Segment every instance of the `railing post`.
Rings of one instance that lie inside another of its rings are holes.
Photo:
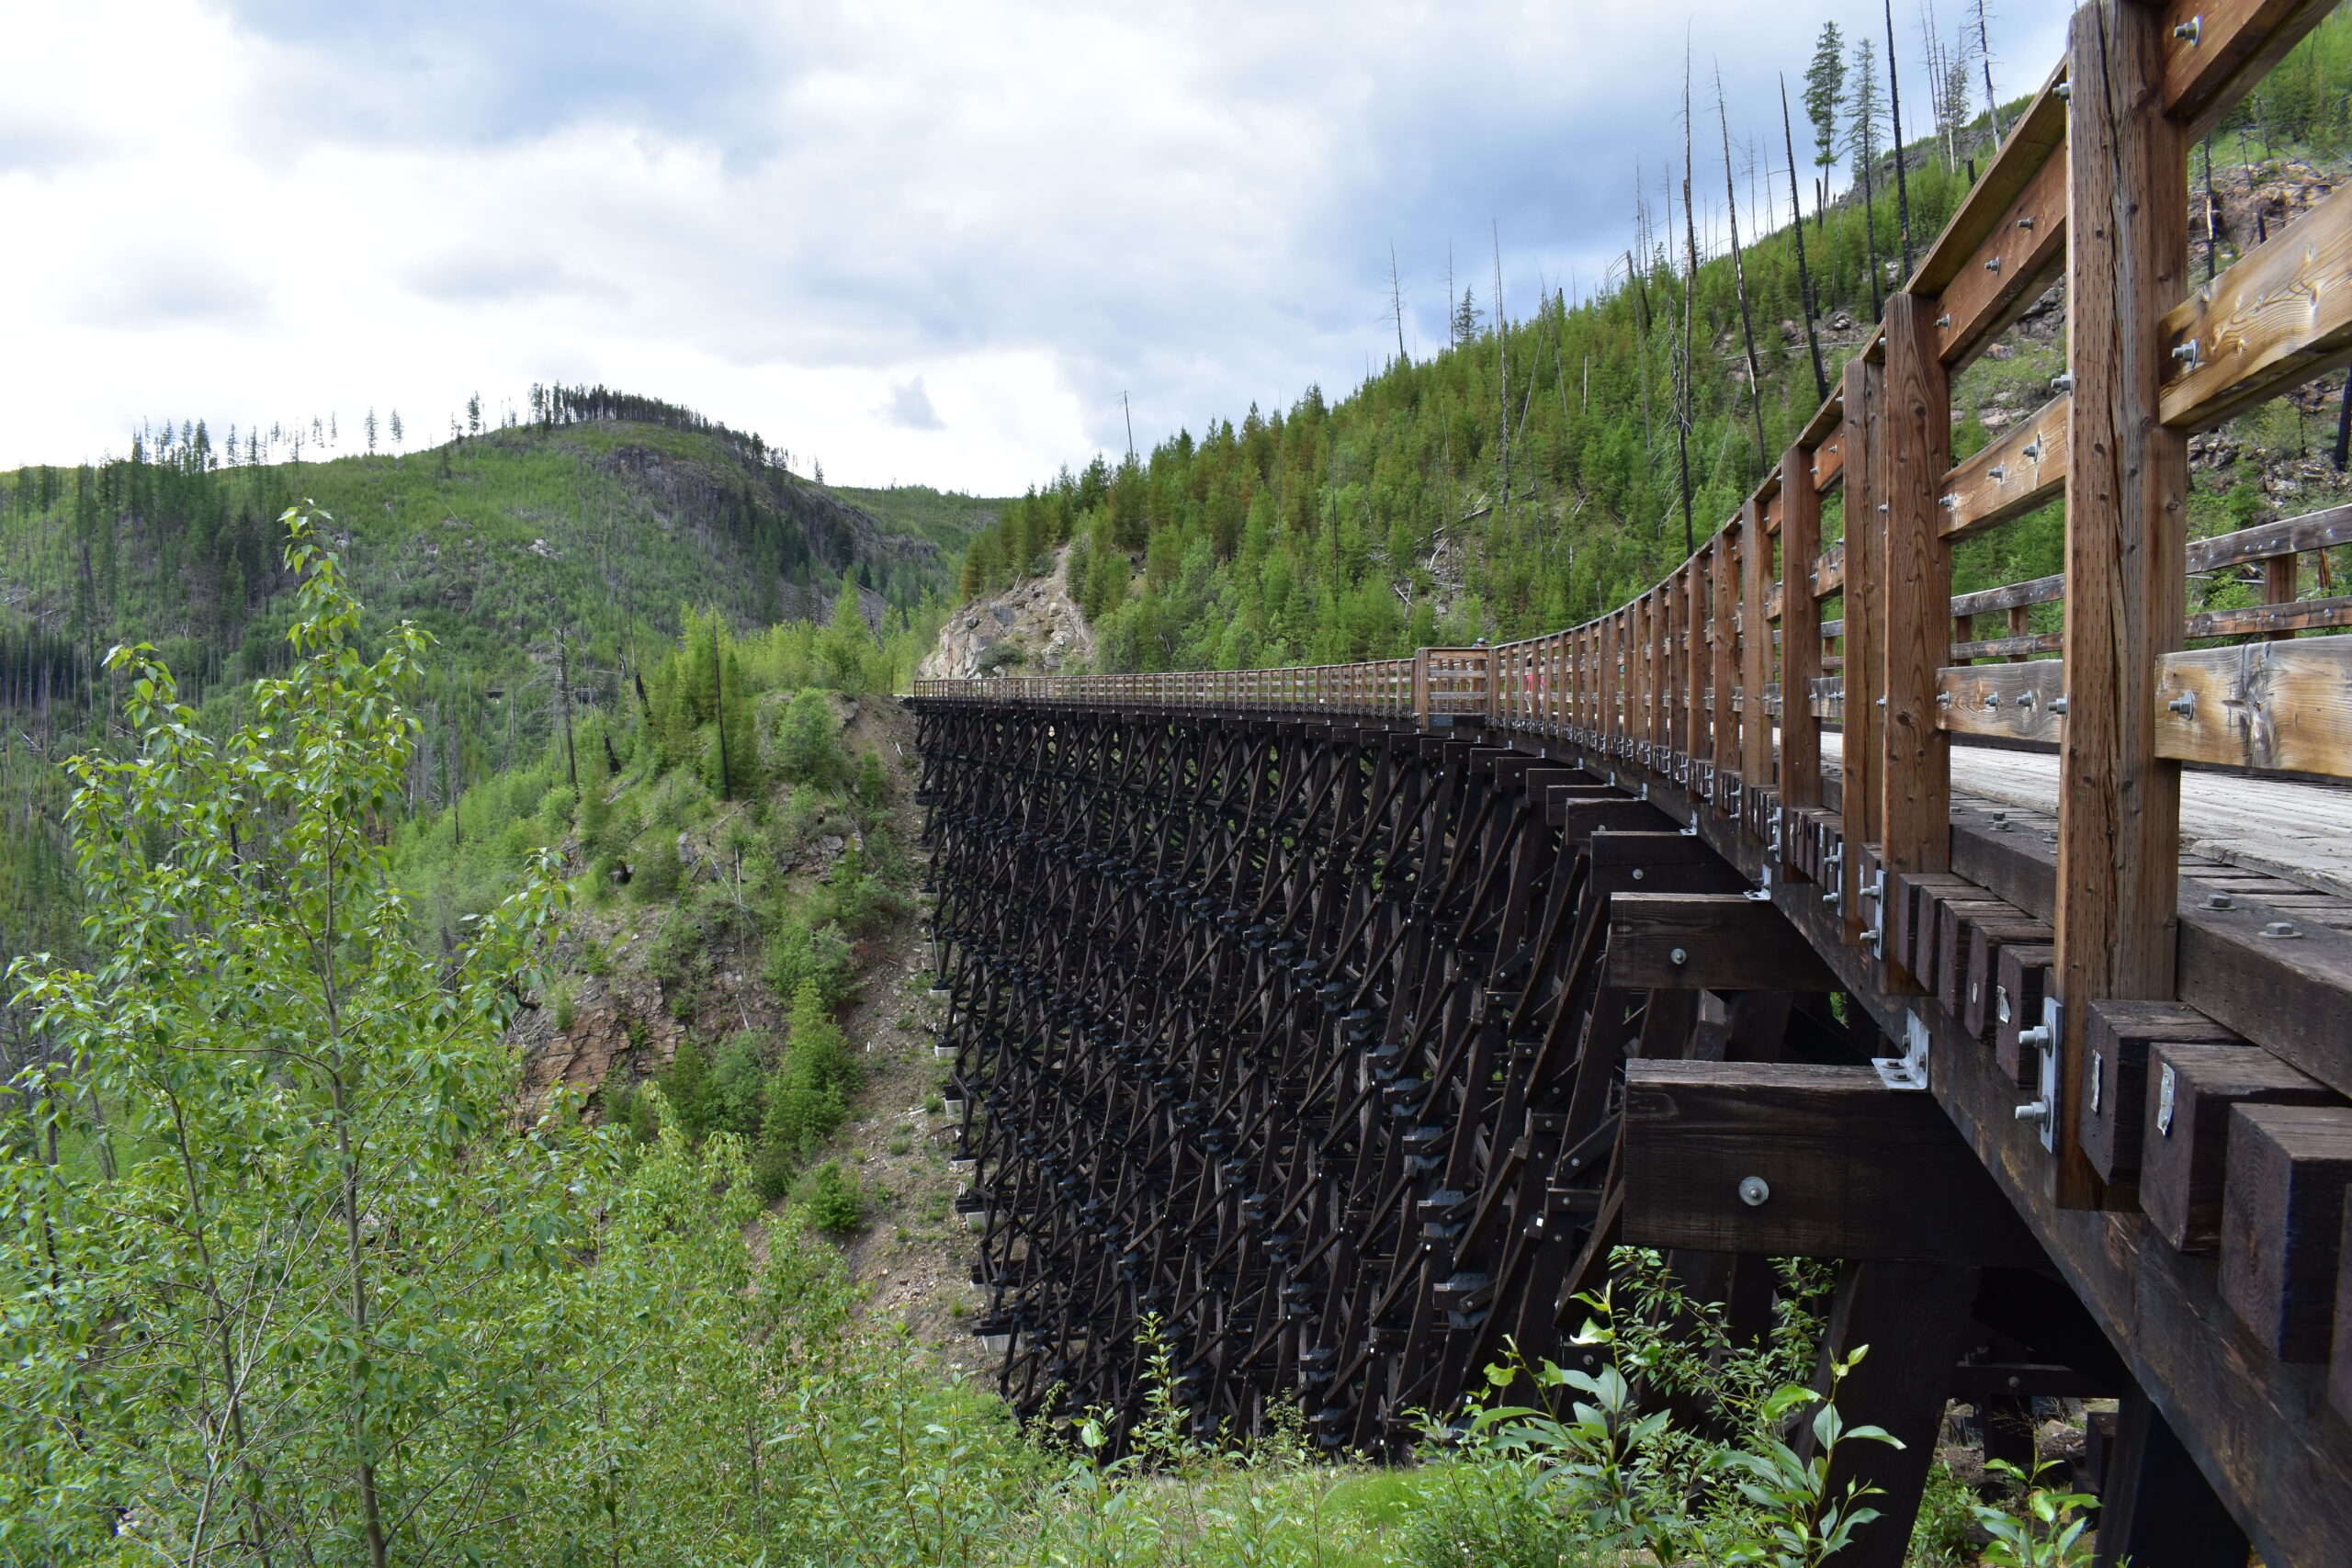
[[[1677,595],[1680,613],[1679,672],[1679,696],[1683,708],[1679,750],[1685,758],[1685,787],[1694,789],[1708,753],[1706,740],[1707,709],[1701,696],[1707,652],[1703,631],[1701,555],[1693,554],[1678,572],[1679,589]]]
[[[2182,130],[2162,114],[2164,13],[2126,0],[2095,0],[2075,12],[2070,31],[2068,308],[2071,395],[2066,503],[2065,689],[2069,705],[2061,776],[2056,946],[2064,1027],[2057,1102],[2047,1109],[2057,1128],[2055,1200],[2064,1206],[2098,1207],[2101,1185],[2077,1145],[2087,1004],[2105,998],[2173,998],[2178,863],[2179,765],[2155,757],[2155,659],[2182,645],[2186,558],[2186,437],[2159,423],[2159,391],[2167,365],[2163,314],[2187,293],[2187,152]]]
[[[1792,444],[1782,459],[1781,552],[1781,686],[1782,694],[1781,791],[1783,807],[1793,809],[1820,806],[1820,723],[1812,709],[1812,686],[1821,669],[1822,645],[1818,600],[1815,597],[1812,572],[1819,551],[1820,500],[1814,480],[1811,451]]]
[[[1766,585],[1770,581],[1772,548],[1765,508],[1752,495],[1743,509],[1741,563],[1742,608],[1740,621],[1741,749],[1740,762],[1744,794],[1772,785],[1770,762],[1771,721],[1765,692],[1770,659],[1770,633],[1766,619]]]
[[[1906,291],[1890,298],[1885,314],[1886,369],[1874,457],[1885,521],[1883,589],[1884,698],[1881,727],[1880,863],[1891,897],[1900,875],[1950,870],[1950,736],[1938,724],[1939,670],[1950,660],[1951,549],[1941,533],[1940,494],[1951,462],[1949,378],[1939,357],[1935,301]],[[1900,954],[1888,955],[1883,985],[1891,991],[1917,989]]]
[[[1710,779],[1709,800],[1719,813],[1726,803],[1721,777],[1737,773],[1740,758],[1733,701],[1737,668],[1735,647],[1736,592],[1734,578],[1735,525],[1728,524],[1716,534],[1707,549],[1709,566],[1711,654],[1710,695],[1713,774]]]
[[[1862,915],[1864,848],[1877,838],[1878,683],[1881,664],[1877,622],[1883,532],[1875,460],[1883,377],[1882,367],[1859,355],[1847,365],[1842,434],[1845,481],[1841,773],[1842,896],[1840,902],[1849,942],[1861,942],[1866,929]]]
[[[1430,649],[1424,648],[1416,650],[1413,660],[1411,707],[1418,725],[1423,728],[1428,728],[1430,718]]]

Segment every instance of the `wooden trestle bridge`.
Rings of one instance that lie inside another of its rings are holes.
[[[2030,1453],[2017,1420],[2035,1395],[2114,1396],[2087,1461],[2104,1495],[2101,1559],[2171,1568],[2352,1565],[2352,1302],[2344,1196],[2352,1164],[2352,892],[2341,853],[2352,763],[2352,598],[2300,596],[2299,557],[2352,539],[2352,508],[2189,542],[2188,437],[2352,359],[2352,192],[2339,192],[2199,287],[2188,237],[2188,149],[2331,7],[2290,0],[2095,1],[2075,14],[2069,52],[1813,422],[1734,517],[1664,582],[1599,621],[1532,640],[1336,668],[920,684],[917,691],[941,953],[990,1337],[1011,1397],[1137,1406],[1139,1323],[1159,1314],[1196,1418],[1249,1427],[1273,1399],[1301,1399],[1328,1445],[1395,1450],[1505,1348],[1561,1359],[1618,1243],[1657,1247],[1749,1332],[1769,1315],[1774,1256],[1841,1259],[1829,1347],[1872,1346],[1843,1402],[1910,1444],[1867,1456],[1887,1511],[1843,1561],[1896,1564],[1947,1399],[1975,1401],[1994,1450]],[[2047,406],[1967,462],[1951,464],[1949,380],[2063,278],[2070,367]],[[2064,495],[2064,576],[1952,598],[1952,547]],[[2277,801],[2275,844],[2182,842],[2188,793]],[[2186,613],[2188,576],[2223,572],[2266,588],[2259,608]],[[2042,795],[1975,791],[1977,763],[2042,773]]]

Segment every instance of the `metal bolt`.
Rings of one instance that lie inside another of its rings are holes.
[[[2263,929],[2263,934],[2269,937],[2282,939],[2300,938],[2302,934],[2299,928],[2291,922],[2283,920],[2267,922]]]
[[[2193,719],[2196,704],[2194,691],[2188,691],[2173,699],[2166,704],[2167,710]]]
[[[2032,215],[2027,215],[2018,220],[2017,227],[2030,231],[2035,227],[2037,220],[2036,217]]]
[[[1671,950],[1669,955],[1670,962],[1676,965],[1684,964],[1687,961],[1687,953],[1684,949],[1678,947]]]
[[[2021,449],[2020,455],[2027,459],[2038,461],[2041,451],[2041,442],[2038,438]]]
[[[1637,881],[1644,880],[1646,874],[1643,868],[1636,867],[1632,870],[1632,878]]]
[[[2192,339],[2175,346],[2171,353],[2172,357],[2192,367],[2199,363],[2199,344]]]
[[[2055,95],[2062,100],[2069,100],[2071,96],[2071,84],[2067,82],[2059,82],[2054,88]]]
[[[2051,1109],[2047,1100],[2038,1100],[2015,1108],[2015,1118],[2020,1122],[2041,1122],[2050,1120]]]
[[[2064,694],[2052,699],[2051,704],[2051,711],[2057,714],[2063,714],[2067,711],[2069,699]]]
[[[1949,707],[1953,704],[1953,694],[1947,692],[1942,692],[1938,694],[1937,701],[1939,706]]]
[[[2048,1046],[2052,1043],[2052,1032],[2047,1024],[2020,1029],[2018,1039],[2021,1046],[2038,1048]]]
[[[2052,378],[2051,384],[2052,391],[2062,391],[2070,390],[2074,385],[2074,377],[2070,371]]]
[[[2176,39],[2187,41],[2194,47],[2201,43],[2201,15],[2198,15],[2182,23],[2176,25],[2172,33]]]
[[[2001,270],[2002,259],[1998,254],[1987,259],[1984,265],[1984,270],[1997,274]]]
[[[1935,324],[1939,329],[1949,329],[1952,322],[1952,317],[1947,313],[1938,316]]]
[[[1750,1207],[1761,1206],[1770,1197],[1770,1190],[1766,1180],[1759,1176],[1750,1175],[1741,1179],[1736,1190],[1741,1200]]]
[[[2006,474],[2005,465],[1996,465],[1989,469],[1987,477],[1996,484],[2005,483]]]
[[[2216,892],[2210,895],[2204,903],[2207,908],[2218,910],[2227,910],[2234,908],[2233,900],[2231,895],[2225,892]]]

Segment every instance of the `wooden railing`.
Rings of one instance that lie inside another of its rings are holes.
[[[1820,876],[1854,943],[1876,946],[1885,887],[1900,876],[1950,870],[1950,737],[1962,734],[2060,742],[2057,1098],[2071,1108],[2082,1088],[2085,1005],[2097,998],[2174,998],[2179,767],[2184,761],[2352,777],[2352,637],[2297,637],[2352,626],[2352,597],[2335,596],[2326,557],[2317,560],[2318,598],[2301,598],[2300,558],[2352,540],[2351,507],[2190,543],[2187,528],[2188,438],[2352,358],[2352,190],[2335,192],[2192,293],[2187,230],[2188,149],[2333,7],[2331,0],[2194,8],[2096,0],[2075,14],[2069,51],[1826,402],[1737,513],[1665,580],[1632,602],[1579,627],[1490,648],[1423,649],[1409,660],[1296,670],[917,682],[919,698],[1236,708],[1482,724],[1566,740],[1675,784]],[[1964,462],[1951,460],[1950,381],[2058,281],[2065,285],[2069,366],[2044,406]],[[1953,597],[1953,547],[2063,497],[2066,516],[2064,573]],[[2049,1117],[2056,1201],[2091,1207],[2100,1197],[2070,1113]],[[2189,580],[2259,573],[2259,605],[2187,612]],[[1838,804],[1826,809],[1821,733],[1842,729]],[[1842,495],[1842,539],[1824,548],[1823,502]]]

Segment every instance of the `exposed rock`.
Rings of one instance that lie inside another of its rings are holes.
[[[560,1084],[582,1096],[595,1091],[616,1068],[624,1081],[655,1072],[671,1063],[685,1028],[664,1010],[658,987],[650,983],[611,986],[586,980],[581,987],[592,994],[575,998],[572,1028],[560,1033],[553,1028],[553,1008],[543,1006],[511,1031],[510,1039],[520,1047],[525,1064],[522,1105],[526,1117],[543,1110]],[[631,1039],[629,1022],[638,1022],[642,1043]]]
[[[971,679],[985,675],[1056,674],[1085,666],[1096,651],[1092,631],[1068,592],[1067,571],[1069,551],[1064,547],[1049,576],[1030,579],[967,606],[947,621],[937,646],[916,671],[922,679]]]

